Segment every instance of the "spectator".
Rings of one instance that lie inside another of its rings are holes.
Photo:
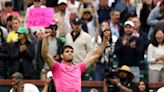
[[[10,92],[24,92],[24,83],[22,82],[23,78],[23,75],[21,73],[17,72],[15,72],[15,73],[11,75],[12,82],[12,86],[13,86],[10,90]]]
[[[43,89],[42,92],[56,92],[56,90],[54,86],[55,86],[54,83],[53,79],[52,78],[52,72],[50,70],[47,74],[47,78]]]
[[[3,37],[3,32],[1,28],[0,29],[0,79],[3,79],[7,78],[7,61],[8,57],[7,52],[7,45],[5,39]]]
[[[22,73],[25,79],[31,79],[35,77],[35,72],[34,67],[32,61],[33,60],[35,55],[34,54],[34,45],[29,41],[28,36],[28,30],[26,28],[22,27],[17,30],[18,36],[18,42],[13,43],[9,45],[9,75],[14,74],[12,73],[18,72]]]
[[[136,11],[135,7],[134,7],[130,4],[130,0],[118,0],[116,6],[115,4],[115,8],[119,10],[121,12],[120,21],[122,24],[123,25],[126,20],[127,20],[130,15],[136,15]]]
[[[20,25],[20,20],[17,18],[13,18],[12,21],[11,26],[11,30],[9,30],[9,33],[7,37],[7,43],[17,42],[18,40],[18,34],[15,32],[19,29]]]
[[[78,63],[82,62],[82,60],[86,58],[88,52],[89,53],[93,48],[93,43],[91,41],[91,36],[82,30],[81,25],[82,24],[80,19],[76,18],[72,23],[72,32],[67,34],[66,37],[66,43],[64,44],[72,46],[74,49],[74,56],[73,63],[77,64]]]
[[[137,85],[133,82],[132,81],[134,77],[133,73],[131,72],[130,67],[129,67],[125,65],[123,65],[118,71],[118,78],[120,79],[114,78],[109,78],[105,79],[105,83],[107,83],[105,86],[104,92],[139,92],[137,88]],[[109,77],[111,77],[110,75]]]
[[[143,0],[143,6],[140,12],[140,18],[141,24],[141,28],[143,31],[144,32],[148,35],[149,29],[150,27],[147,23],[147,19],[149,14],[153,9],[155,7],[154,0]]]
[[[90,8],[88,7],[89,8],[84,8],[80,9],[79,16],[82,22],[82,27],[84,31],[88,33],[91,37],[95,37],[96,31],[97,30],[99,30],[99,26],[97,17],[94,11],[94,8]]]
[[[160,22],[164,22],[164,0],[162,0],[159,6],[156,6],[150,13],[147,20],[147,24],[152,28],[150,28],[148,36],[149,40],[152,38],[153,29],[156,24]]]
[[[132,35],[140,39],[142,44],[142,52],[140,56],[139,63],[140,61],[140,67],[141,69],[145,69],[144,63],[145,64],[146,62],[146,64],[148,63],[143,60],[145,60],[144,56],[146,53],[149,42],[147,36],[143,31],[141,28],[141,23],[138,17],[136,16],[131,16],[131,18],[130,16],[128,20],[131,20],[134,24],[135,30],[134,30]]]
[[[98,90],[94,88],[90,89],[90,92],[98,92]]]
[[[104,21],[110,20],[109,19],[109,14],[111,10],[111,9],[108,5],[108,0],[99,0],[99,7],[97,11],[99,24],[100,24]]]
[[[143,47],[142,49],[142,44],[139,38],[135,36],[132,35],[135,29],[134,23],[131,21],[126,21],[124,24],[124,30],[125,34],[117,40],[115,47],[115,53],[119,61],[119,66],[126,65],[128,65],[131,69],[131,70],[134,74],[135,76],[134,81],[137,82],[139,81],[140,75],[140,69],[139,64],[140,66],[139,60],[140,62],[140,56],[142,53]]]
[[[119,37],[123,35],[122,28],[120,24],[120,11],[116,10],[117,9],[112,9],[109,15],[110,16],[109,25],[113,36],[114,34],[117,38],[118,40]]]
[[[53,24],[48,25],[50,26],[45,29],[50,30],[51,30],[51,34],[48,38],[49,46],[48,45],[49,49],[48,50],[50,55],[53,56],[54,59],[58,61],[60,61],[60,55],[62,50],[65,43],[65,41],[60,38],[60,39],[56,37],[56,32],[58,27],[57,24],[51,23]],[[45,75],[49,70],[49,68],[47,64],[45,62],[43,69],[42,67],[41,75],[43,80],[47,79],[44,77]]]
[[[58,0],[58,7],[59,11],[56,13],[55,18],[57,21],[58,27],[57,34],[57,38],[61,37],[65,37],[68,32],[67,27],[69,22],[70,23],[69,21],[68,23],[69,15],[67,9],[66,11],[67,7],[67,0]]]
[[[8,16],[18,17],[19,15],[19,13],[12,10],[13,6],[12,8],[12,2],[8,1],[6,1],[5,4],[4,10],[2,14],[1,15],[1,19],[2,17],[1,21],[3,26],[6,26],[6,22],[7,20],[6,21],[7,17],[10,17]]]
[[[50,54],[48,52],[48,37],[50,34],[51,33],[47,33],[48,30],[45,31],[47,32],[40,32],[40,34],[44,39],[43,38],[42,51],[42,55],[49,66],[51,70],[53,75],[53,79],[55,83],[56,89],[58,92],[63,91],[68,92],[72,91],[73,92],[81,92],[81,75],[89,66],[95,62],[95,60],[99,58],[99,57],[103,52],[106,46],[109,39],[109,35],[108,31],[105,31],[104,34],[103,41],[99,48],[98,48],[92,52],[88,59],[85,60],[85,61],[78,64],[74,64],[72,63],[73,57],[73,51],[74,51],[72,47],[70,46],[65,46],[63,51],[61,55],[62,59],[62,62],[60,63],[54,60]],[[75,26],[74,24],[73,26]]]
[[[149,82],[164,82],[164,51],[163,53],[164,45],[164,23],[159,23],[155,26],[153,35],[151,41],[151,42],[148,47],[147,53],[149,66],[148,65],[149,71]]]
[[[139,92],[151,92],[149,90],[149,86],[147,82],[143,80],[141,80],[138,82],[138,86]]]
[[[103,80],[105,76],[105,74],[109,72],[109,70],[110,72],[113,66],[113,62],[114,50],[115,43],[112,36],[111,30],[108,28],[107,28],[102,31],[104,32],[105,31],[109,31],[109,35],[110,37],[109,42],[106,48],[105,49],[105,50],[97,61],[96,63],[95,72],[94,70],[95,76],[95,80]],[[103,34],[101,37],[102,41],[103,39]],[[103,21],[102,23],[104,23]]]
[[[158,89],[157,92],[163,92],[164,91],[164,87],[162,87]]]
[[[31,5],[31,6],[27,8],[27,10],[25,14],[25,22],[27,21],[27,18],[29,14],[30,9],[37,8],[46,8],[46,6],[44,5],[42,5],[42,0],[33,0],[33,5]],[[30,31],[32,34],[36,32],[44,29],[44,27],[42,26],[38,27],[29,27]],[[27,24],[25,23],[25,27],[27,27]]]

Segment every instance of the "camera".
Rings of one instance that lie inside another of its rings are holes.
[[[117,72],[119,71],[115,68],[117,67],[111,66],[113,67],[108,67],[108,69],[106,71],[105,78],[109,79],[113,79],[118,77]]]

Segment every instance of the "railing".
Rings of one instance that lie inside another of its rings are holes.
[[[89,87],[94,88],[92,87],[97,88],[99,87],[103,89],[103,85],[104,87],[103,83],[104,85],[103,81],[82,81],[82,87]],[[39,80],[22,80],[26,83],[31,83],[37,86],[44,86],[44,83],[46,82]],[[153,89],[159,88],[164,86],[164,82],[162,83],[149,83],[149,87]],[[12,80],[0,80],[0,86],[11,86],[12,84],[11,85]]]

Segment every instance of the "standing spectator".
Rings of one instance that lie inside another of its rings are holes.
[[[144,63],[148,64],[146,63],[148,62],[144,62],[144,58],[145,60],[144,56],[146,53],[149,42],[147,36],[143,31],[141,28],[141,23],[138,17],[136,16],[131,16],[131,18],[130,16],[128,20],[131,20],[134,24],[135,30],[134,30],[132,35],[140,39],[141,40],[142,48],[142,52],[140,56],[140,60],[138,61],[140,61],[140,65],[141,67],[139,68],[144,69],[145,69]]]
[[[14,74],[12,73],[18,72],[22,73],[25,79],[31,79],[35,77],[35,73],[34,68],[32,61],[33,60],[35,55],[34,54],[34,48],[33,44],[29,41],[28,36],[28,30],[26,28],[22,27],[17,30],[18,36],[18,42],[16,42],[12,44],[9,45],[9,57],[10,55],[9,60],[9,75]]]
[[[138,86],[139,92],[151,92],[149,90],[149,86],[147,82],[143,80],[141,80],[138,82]]]
[[[119,61],[119,66],[126,65],[128,65],[131,69],[131,70],[134,74],[135,76],[134,81],[138,82],[140,77],[140,68],[139,66],[140,62],[139,64],[140,58],[141,53],[142,55],[142,46],[141,42],[139,38],[132,35],[134,30],[135,30],[135,27],[133,22],[131,21],[126,21],[124,24],[124,30],[125,34],[117,40],[115,47],[115,53]]]
[[[117,9],[112,9],[110,13],[109,14],[110,18],[109,23],[109,25],[113,36],[114,34],[117,38],[117,39],[121,36],[123,35],[122,28],[120,24],[120,11],[116,10]]]
[[[109,14],[111,10],[111,9],[108,5],[108,0],[99,0],[99,7],[97,11],[99,24],[100,24],[104,21],[110,20],[109,19]]]
[[[7,78],[7,58],[8,60],[7,51],[7,45],[5,39],[3,37],[3,32],[1,28],[0,29],[0,79],[4,79]]]
[[[135,7],[134,7],[130,4],[130,0],[118,0],[116,5],[115,8],[119,10],[121,12],[120,21],[123,25],[124,23],[128,18],[130,15],[136,15],[136,11]]]
[[[101,31],[102,29],[104,33],[104,31],[108,31],[110,32],[109,36],[110,34],[110,39],[108,44],[106,48],[105,49],[105,50],[98,60],[97,59],[96,66],[94,72],[94,76],[95,74],[94,79],[97,80],[103,80],[105,76],[105,75],[109,70],[110,69],[113,67],[113,60],[114,48],[117,37],[114,36],[114,34],[113,36],[109,27],[109,25],[107,21],[103,21],[101,25]],[[96,45],[95,47],[99,46],[102,40],[103,35],[101,34],[100,34],[97,39],[98,41],[95,40],[94,45]]]
[[[51,56],[53,56],[54,60],[60,61],[60,55],[62,50],[65,43],[64,41],[56,37],[56,32],[58,27],[57,24],[51,23],[53,24],[50,24],[48,28],[45,29],[47,30],[51,30],[51,34],[48,38],[49,46],[48,47],[48,51]],[[41,76],[43,80],[47,79],[44,77],[47,73],[49,70],[49,68],[47,64],[45,62],[43,69],[42,67]]]
[[[91,41],[91,36],[82,30],[81,25],[82,24],[80,19],[76,18],[72,23],[72,28],[73,28],[71,33],[68,33],[66,36],[66,44],[72,46],[74,49],[74,56],[73,63],[77,64],[78,63],[82,62],[82,60],[84,60],[89,52],[90,51],[93,49],[93,43]]]
[[[60,10],[56,13],[55,18],[57,21],[58,27],[57,34],[57,38],[60,37],[65,37],[68,32],[67,27],[68,25],[67,24],[71,22],[68,22],[69,16],[67,9],[66,11],[67,7],[67,0],[58,0],[58,8]]]
[[[118,78],[120,79],[115,78],[115,75],[114,78],[109,78],[111,77],[110,75],[108,79],[108,76],[105,80],[105,84],[106,83],[104,87],[104,92],[139,92],[136,84],[133,82],[132,81],[134,77],[134,75],[131,71],[130,67],[129,67],[125,65],[123,65],[118,71]]]
[[[13,18],[11,22],[11,30],[9,30],[9,33],[7,37],[7,43],[15,42],[18,41],[18,34],[15,32],[19,29],[21,22],[20,24],[20,20],[17,18]]]
[[[6,21],[7,17],[11,16],[16,17],[20,16],[19,15],[19,13],[14,11],[13,12],[12,2],[8,1],[6,1],[5,4],[4,10],[2,14],[1,15],[1,19],[2,17],[1,21],[3,26],[6,26],[6,23],[7,19]]]
[[[154,31],[151,42],[148,47],[147,53],[149,66],[149,82],[164,82],[164,51],[163,53],[164,47],[164,23],[159,23],[155,26]]]
[[[162,0],[162,1],[159,6],[156,6],[150,13],[147,20],[147,23],[150,27],[149,34],[148,35],[149,41],[152,37],[153,29],[156,24],[160,22],[164,22],[164,0]]]
[[[143,6],[140,12],[140,18],[141,24],[141,28],[143,31],[144,32],[148,35],[149,29],[150,27],[147,23],[147,19],[149,14],[153,9],[155,6],[154,2],[153,1],[155,0],[143,0]]]
[[[25,14],[26,14],[25,17],[25,23],[27,21],[27,17],[28,17],[30,9],[37,8],[46,8],[46,6],[44,5],[42,5],[42,0],[35,0],[33,1],[33,5],[31,5],[31,6],[27,8],[27,10]],[[38,31],[43,30],[44,27],[40,26],[42,27],[31,27],[29,28],[31,33],[33,34],[34,32]],[[27,24],[24,25],[27,26]]]
[[[97,30],[99,30],[99,26],[97,17],[94,11],[94,8],[86,7],[88,8],[84,8],[80,9],[80,15],[79,16],[82,22],[82,27],[84,31],[88,33],[91,37],[95,37],[96,31]]]

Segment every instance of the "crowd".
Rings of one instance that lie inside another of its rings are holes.
[[[22,74],[24,79],[36,79],[47,80],[47,75],[48,71],[57,72],[52,70],[53,64],[49,62],[46,55],[42,53],[43,49],[43,44],[45,44],[45,38],[41,32],[46,31],[51,32],[47,38],[48,48],[48,52],[52,57],[50,61],[54,60],[58,62],[56,66],[60,67],[63,59],[63,55],[66,48],[73,49],[73,58],[72,63],[87,69],[84,73],[85,69],[81,69],[82,76],[82,80],[96,80],[100,81],[104,80],[109,85],[106,88],[105,92],[116,92],[117,89],[126,92],[147,92],[147,84],[144,79],[148,82],[164,82],[164,9],[164,0],[26,0],[24,3],[24,0],[2,0],[0,3],[0,69],[0,79],[9,79],[14,73],[18,72]],[[48,27],[27,27],[27,19],[30,9],[37,8],[46,8],[49,7],[53,8],[55,12],[54,16],[54,20]],[[107,30],[109,33],[109,39],[106,46],[101,54],[95,61],[95,63],[83,65],[85,62],[90,61],[93,52],[100,47],[104,40],[104,34]],[[145,84],[145,91],[137,91],[142,89],[141,84]],[[45,85],[48,89],[49,80]],[[132,82],[138,82],[138,88],[136,84]],[[113,87],[116,90],[112,90]],[[110,88],[110,91],[107,89]]]

